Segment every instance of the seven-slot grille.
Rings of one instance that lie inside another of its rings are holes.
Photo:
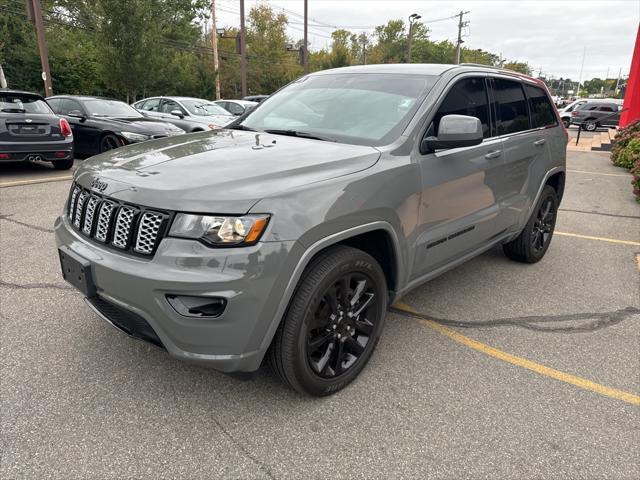
[[[120,250],[131,250],[138,254],[149,256],[153,254],[159,242],[165,233],[169,218],[169,214],[118,202],[92,193],[74,184],[70,194],[68,215],[73,226],[84,235],[104,244]]]

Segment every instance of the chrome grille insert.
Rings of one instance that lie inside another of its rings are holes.
[[[139,253],[145,254],[149,254],[153,252],[159,231],[164,220],[164,215],[153,212],[145,212],[142,216],[139,225],[134,250]]]
[[[112,217],[116,204],[108,200],[105,200],[100,207],[97,226],[95,231],[94,238],[102,243],[106,243],[108,235]]]
[[[84,203],[86,199],[89,195],[84,189],[79,195],[77,199],[77,204],[75,208],[75,211],[73,215],[73,223],[76,228],[80,229],[81,222],[82,218]]]
[[[90,235],[92,230],[96,208],[100,200],[99,197],[91,196],[87,202],[86,209],[84,217],[83,226],[82,230],[85,235]]]
[[[77,198],[77,197],[81,190],[80,187],[76,186],[73,188],[69,207],[69,217],[72,221],[73,219],[73,215],[74,215]]]
[[[171,213],[154,211],[150,210],[143,206],[125,204],[92,191],[86,190],[74,183],[71,188],[68,205],[68,217],[71,224],[74,228],[86,237],[90,237],[106,246],[130,253],[151,257],[154,253],[159,242],[167,233]]]
[[[133,220],[136,213],[136,209],[126,206],[122,206],[119,210],[117,215],[113,240],[112,245],[123,250],[128,247]]]

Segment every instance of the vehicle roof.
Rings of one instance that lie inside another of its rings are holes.
[[[591,107],[595,104],[596,105],[612,105],[619,106],[618,102],[602,100],[597,100],[599,101],[591,101],[587,102],[582,105],[578,106],[578,110],[588,106]]]
[[[0,93],[5,93],[16,94],[25,95],[36,96],[40,98],[44,98],[41,94],[32,92],[18,90],[8,89],[0,89]]]
[[[461,73],[466,72],[475,72],[482,71],[488,73],[498,73],[512,75],[539,83],[540,81],[530,76],[521,73],[506,69],[487,65],[466,63],[457,65],[449,64],[424,64],[413,63],[409,64],[381,64],[363,65],[346,67],[331,69],[313,73],[312,75],[319,75],[341,73],[383,73],[400,74],[433,75],[438,76],[448,71],[455,70]]]
[[[69,98],[77,100],[97,100],[122,101],[117,99],[105,97],[95,96],[73,95],[66,95],[62,94],[64,95],[56,95],[48,97],[46,97],[47,99],[64,98]],[[127,102],[122,102],[125,103]]]

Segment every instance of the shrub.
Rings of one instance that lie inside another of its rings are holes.
[[[616,159],[613,163],[617,166],[625,168],[632,169],[640,157],[640,136],[637,138],[631,139],[627,144],[625,148],[618,154]]]
[[[629,161],[628,157],[623,153],[630,142],[635,139],[640,139],[640,120],[636,120],[624,128],[621,128],[613,140],[611,155],[611,159],[614,164],[615,165],[627,168],[631,168],[633,165],[633,161]]]
[[[633,184],[633,192],[636,197],[636,201],[640,204],[640,155],[636,160],[634,166],[631,171],[633,175],[632,186]]]

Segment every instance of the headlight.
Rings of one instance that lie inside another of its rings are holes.
[[[268,223],[269,215],[250,215],[238,217],[205,216],[179,213],[175,217],[170,230],[169,236],[196,239],[201,240],[214,246],[246,246],[255,244],[260,238]]]
[[[123,137],[130,141],[135,142],[139,142],[147,140],[151,137],[147,135],[124,131],[120,133]]]
[[[209,124],[208,127],[210,130],[214,130],[221,129],[221,127],[213,124]]]

